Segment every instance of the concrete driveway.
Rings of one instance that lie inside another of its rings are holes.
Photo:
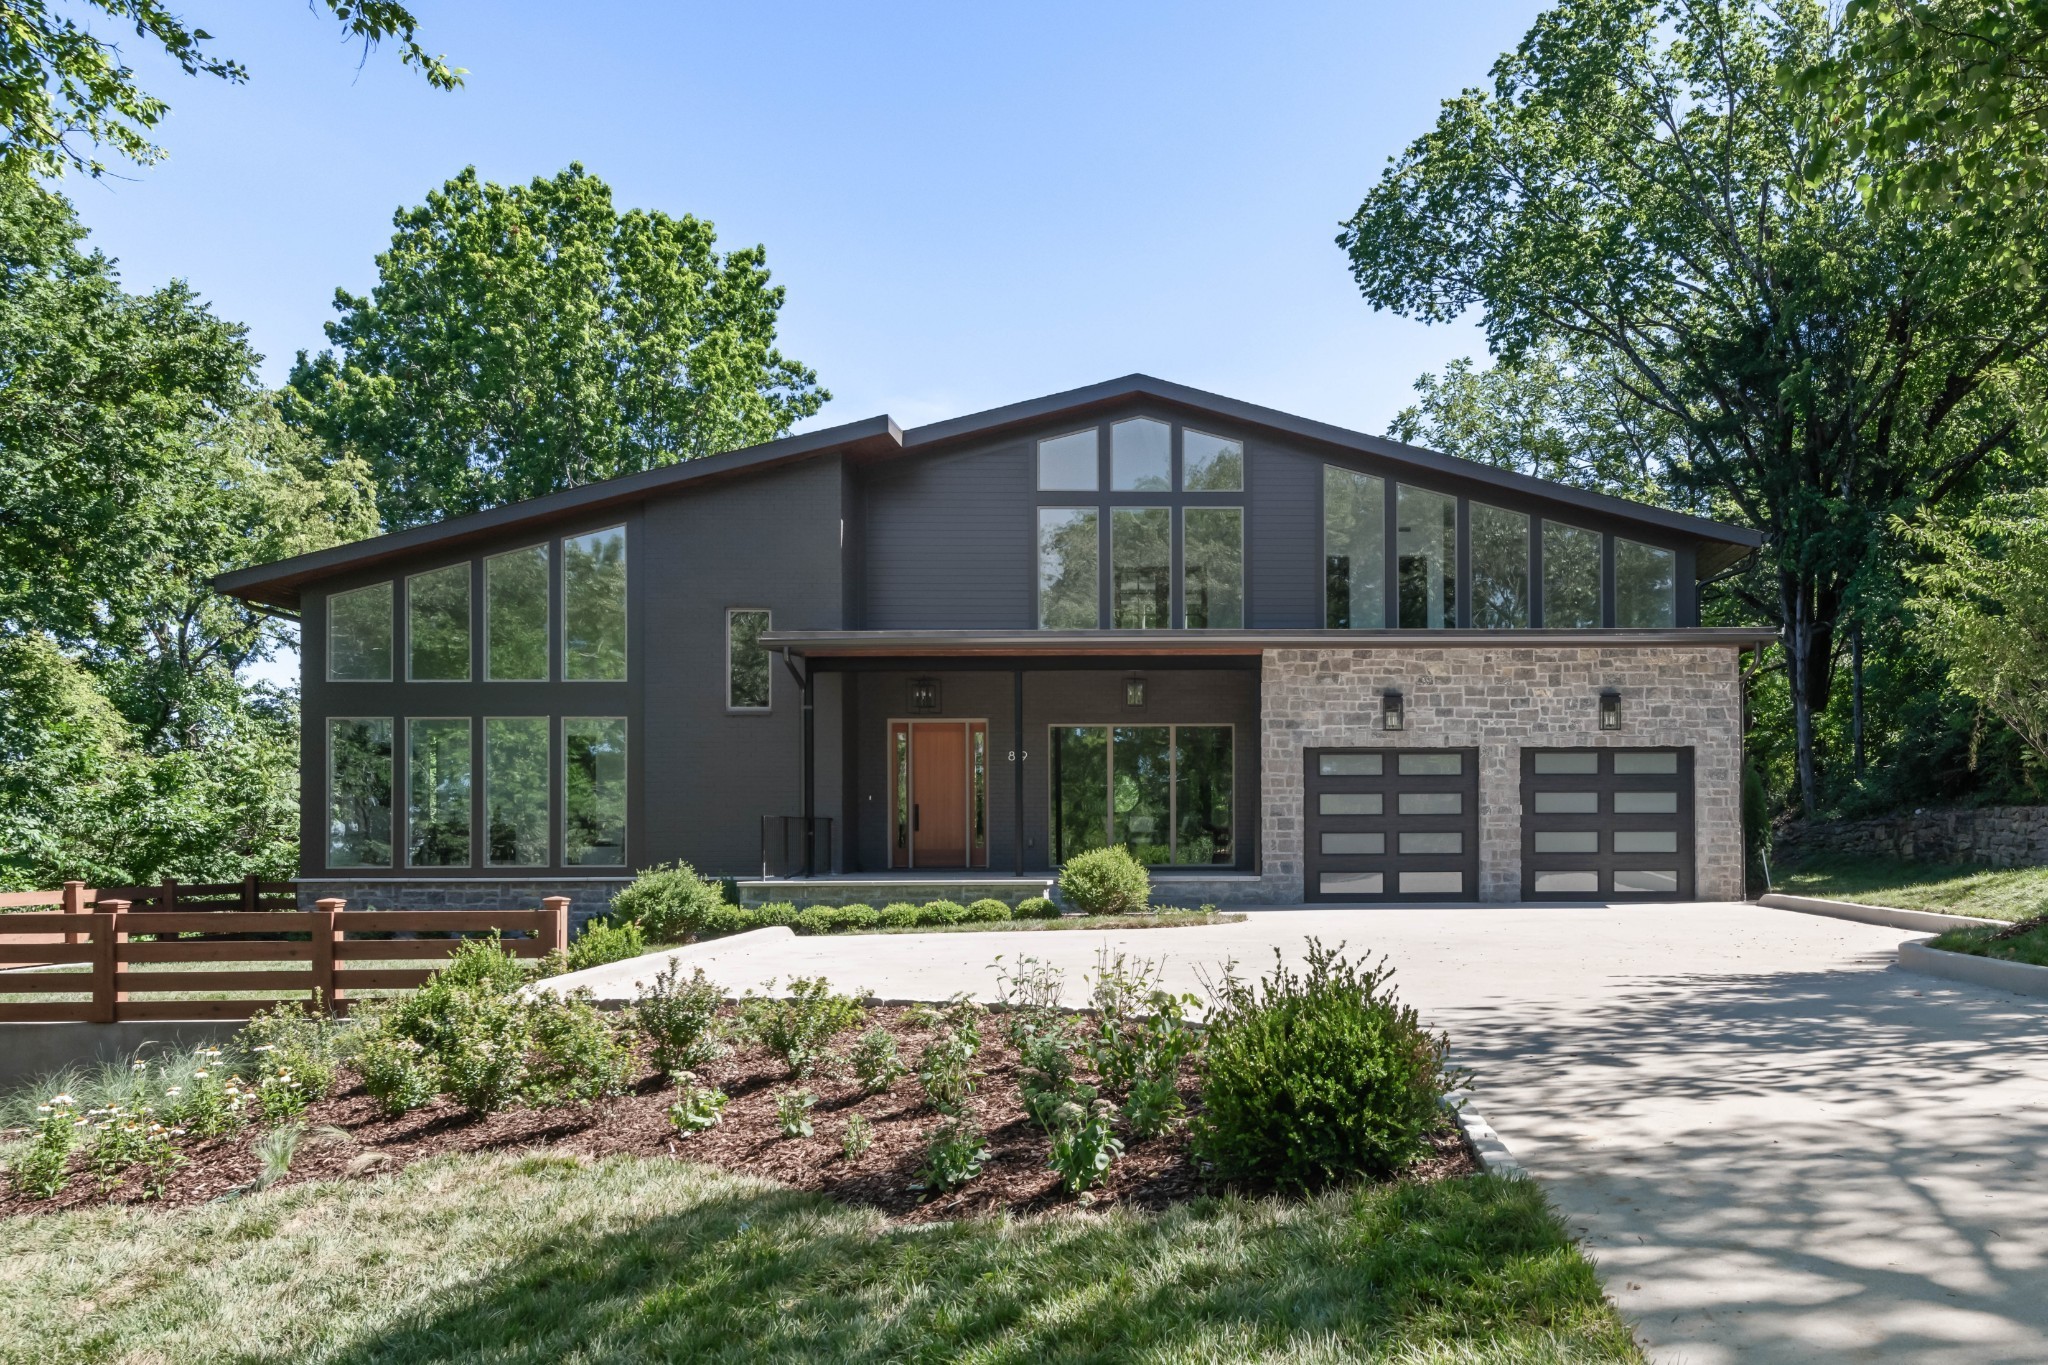
[[[941,998],[959,989],[994,994],[993,957],[1029,954],[1067,966],[1074,990],[1103,943],[1167,960],[1169,983],[1195,989],[1197,969],[1233,957],[1253,972],[1270,968],[1275,947],[1295,959],[1311,934],[1393,960],[1401,992],[1452,1037],[1457,1060],[1476,1073],[1475,1105],[1548,1192],[1595,1255],[1610,1291],[1660,1361],[2048,1362],[2048,1002],[1914,976],[1891,965],[1902,931],[1732,903],[1651,907],[1256,911],[1241,925],[1117,934],[1007,933],[791,939],[711,951],[695,959],[732,991],[800,973],[894,997]],[[605,969],[618,995],[647,970],[643,959]]]

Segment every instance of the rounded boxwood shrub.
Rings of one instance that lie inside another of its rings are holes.
[[[633,882],[616,894],[611,903],[615,923],[637,923],[649,941],[678,942],[736,931],[728,927],[709,929],[710,923],[731,924],[730,918],[719,918],[722,912],[738,909],[725,901],[718,883],[699,877],[689,863],[679,862],[643,869]]]
[[[566,952],[566,970],[575,971],[623,960],[642,955],[648,950],[641,925],[630,921],[615,926],[609,919],[600,918],[588,922]]]
[[[1063,897],[1083,912],[1091,914],[1127,914],[1144,911],[1149,898],[1150,882],[1145,868],[1123,847],[1108,847],[1078,854],[1066,861],[1059,877],[1059,888]]]
[[[993,898],[983,898],[972,903],[966,907],[963,922],[1005,922],[1013,917],[1009,906],[1001,900]]]
[[[1292,973],[1278,957],[1272,975],[1254,984],[1227,973],[1214,1003],[1202,1057],[1202,1109],[1192,1122],[1194,1150],[1222,1179],[1305,1191],[1350,1178],[1389,1178],[1429,1151],[1428,1136],[1447,1122],[1441,1100],[1464,1081],[1445,1065],[1447,1038],[1424,1029],[1414,1008],[1398,1003],[1385,962],[1362,968],[1310,938],[1306,973]]]
[[[879,926],[887,928],[910,928],[919,926],[922,907],[913,904],[900,902],[887,905],[879,913]]]
[[[797,933],[807,935],[851,932],[874,929],[880,920],[879,913],[867,905],[855,904],[844,906],[817,906],[809,907],[800,912],[792,926]]]
[[[1057,902],[1045,897],[1032,897],[1021,902],[1015,909],[1013,913],[1015,919],[1040,919],[1047,920],[1061,918],[1062,912]]]
[[[749,928],[757,928],[781,926],[794,928],[801,912],[795,904],[787,902],[777,902],[747,909],[747,914],[750,919]]]
[[[917,924],[924,927],[951,925],[966,922],[968,916],[967,907],[957,902],[946,900],[935,900],[921,905]]]

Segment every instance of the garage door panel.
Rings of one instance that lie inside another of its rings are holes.
[[[1522,765],[1523,895],[1531,899],[1687,899],[1694,893],[1693,751],[1687,747],[1663,748],[1524,749]]]
[[[1477,750],[1471,748],[1415,750],[1386,748],[1307,751],[1306,899],[1326,903],[1397,903],[1472,899],[1477,891]]]

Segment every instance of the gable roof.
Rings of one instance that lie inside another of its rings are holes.
[[[1764,542],[1757,531],[1575,487],[1393,441],[1143,375],[1133,375],[906,430],[886,414],[605,481],[217,576],[212,583],[218,590],[254,602],[296,610],[301,586],[333,574],[363,569],[431,547],[446,548],[695,486],[737,477],[835,452],[864,462],[928,452],[1064,417],[1078,418],[1143,397],[1243,427],[1258,428],[1337,452],[1367,455],[1375,459],[1663,530],[1698,542],[1697,566],[1702,577],[1727,567]]]

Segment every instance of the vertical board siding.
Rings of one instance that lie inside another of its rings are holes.
[[[1035,625],[1035,523],[1031,442],[1017,440],[955,454],[914,456],[875,468],[863,487],[864,629],[1022,629]]]
[[[1311,456],[1261,441],[1247,442],[1247,559],[1249,584],[1246,624],[1251,629],[1316,629],[1324,626],[1320,499],[1323,462]]]

